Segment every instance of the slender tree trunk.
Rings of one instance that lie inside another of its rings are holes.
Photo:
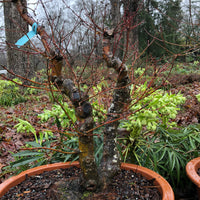
[[[111,23],[112,27],[117,27],[115,26],[119,25],[120,19],[121,18],[120,11],[120,1],[118,0],[110,0],[111,6]]]
[[[131,49],[135,52],[136,56],[139,51],[139,42],[138,31],[138,27],[136,26],[139,22],[138,21],[138,16],[139,4],[140,0],[123,0],[124,9],[125,21],[127,25],[127,31],[129,31],[129,46],[133,46],[132,47]],[[126,42],[126,37],[128,36],[124,36]],[[135,26],[137,27],[134,27]]]
[[[27,78],[30,77],[33,71],[30,66],[30,58],[27,53],[23,52],[24,47],[21,47],[20,50],[13,48],[15,46],[13,46],[18,40],[19,39],[28,32],[28,23],[23,20],[18,11],[14,2],[6,1],[3,3],[4,7],[4,13],[5,29],[7,45],[7,68],[15,73]],[[22,3],[26,13],[27,11],[27,4],[26,0],[23,0]]]
[[[112,28],[117,29],[118,26],[120,26],[121,15],[120,10],[121,5],[120,0],[110,0],[111,6],[111,27],[114,27]],[[121,54],[120,47],[122,45],[119,41],[122,41],[120,40],[119,40],[120,34],[115,34],[115,41],[113,45],[113,51],[115,56],[118,57],[119,57],[119,54]]]
[[[129,85],[130,81],[129,80],[127,68],[125,64],[123,64],[121,60],[113,56],[113,55],[110,49],[112,37],[114,37],[112,30],[104,32],[103,45],[103,56],[108,68],[114,68],[118,76],[116,85],[113,96],[113,100],[111,105],[108,111],[108,116],[104,132],[104,146],[103,157],[101,165],[102,169],[102,177],[103,187],[106,188],[109,183],[111,179],[120,169],[120,156],[117,149],[116,145],[117,133],[117,129],[119,124],[118,120],[123,113],[125,107],[126,108],[130,101],[130,90]]]

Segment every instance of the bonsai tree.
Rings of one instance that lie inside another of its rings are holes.
[[[104,131],[104,139],[103,156],[99,171],[95,162],[93,138],[94,122],[92,109],[92,105],[89,101],[88,91],[80,90],[80,81],[72,68],[70,64],[69,59],[59,46],[47,33],[44,27],[39,25],[36,33],[40,35],[45,51],[40,53],[50,61],[49,66],[51,70],[51,74],[49,74],[49,81],[55,85],[58,90],[66,95],[69,99],[74,107],[77,120],[75,125],[75,129],[78,134],[79,142],[79,161],[83,176],[83,182],[84,188],[91,191],[95,191],[97,187],[105,188],[109,184],[110,180],[120,169],[120,157],[116,146],[117,128],[118,130],[119,121],[122,117],[124,111],[130,102],[130,83],[127,66],[118,58],[114,57],[111,50],[112,40],[115,33],[114,29],[102,29],[98,27],[98,33],[102,39],[102,46],[103,50],[102,54],[108,68],[113,68],[116,72],[116,85],[114,89],[112,102],[108,111]],[[18,11],[23,19],[31,26],[37,22],[30,16],[29,16],[21,1],[21,0],[13,1],[16,5]],[[70,79],[62,76],[62,70],[65,66],[63,60],[68,65],[67,67],[71,70],[72,78]]]
[[[78,77],[70,63],[70,57],[64,51],[59,42],[57,43],[53,36],[49,36],[43,26],[37,25],[37,34],[39,34],[44,48],[43,52],[36,49],[41,55],[48,59],[49,63],[47,71],[48,71],[50,89],[53,84],[57,89],[59,91],[67,96],[74,108],[77,120],[73,127],[77,133],[79,141],[79,160],[83,178],[82,182],[85,189],[90,191],[94,191],[99,188],[105,189],[114,175],[120,170],[120,156],[117,150],[117,146],[116,139],[118,134],[119,120],[124,118],[129,115],[131,111],[129,110],[131,101],[130,92],[130,86],[133,82],[129,76],[128,69],[125,62],[127,55],[127,50],[129,46],[129,35],[127,31],[124,58],[121,60],[117,57],[114,56],[112,49],[113,43],[112,41],[117,33],[119,38],[119,31],[116,29],[100,28],[90,17],[91,23],[90,25],[80,17],[81,21],[89,26],[93,25],[95,32],[102,42],[102,57],[106,64],[106,67],[113,69],[113,74],[115,82],[115,86],[109,88],[104,90],[105,93],[112,89],[113,91],[112,99],[106,117],[106,121],[99,126],[104,126],[103,135],[104,135],[103,156],[99,169],[96,164],[94,155],[93,132],[97,127],[94,126],[93,108],[91,104],[89,93],[90,87],[84,91],[81,85],[81,77]],[[17,9],[24,21],[32,27],[36,22],[27,12],[20,0],[13,0],[12,2],[16,4]],[[152,80],[149,83],[147,89],[151,87],[155,79],[162,71],[155,69]],[[62,73],[63,68],[67,68],[68,72],[70,71],[70,78],[65,78]],[[83,70],[83,73],[92,56],[94,49],[87,60],[86,58],[86,63]],[[126,29],[129,30],[133,29],[131,28],[126,18]],[[149,94],[144,92],[138,100],[139,100]],[[98,67],[102,66],[100,63]],[[51,72],[49,74],[49,68]],[[167,68],[165,64],[165,69]]]

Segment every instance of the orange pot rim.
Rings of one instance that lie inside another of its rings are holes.
[[[18,175],[12,177],[0,184],[0,197],[2,197],[5,193],[9,191],[9,189],[17,185],[25,180],[27,175],[30,176],[37,175],[42,173],[46,171],[50,171],[61,168],[69,168],[72,166],[80,167],[78,160],[74,162],[59,163],[49,164],[29,169],[23,172]],[[174,200],[174,193],[170,185],[162,176],[155,172],[147,168],[133,164],[122,163],[121,168],[127,170],[131,170],[137,173],[138,172],[139,173],[148,179],[155,179],[155,182],[154,182],[156,186],[160,186],[158,188],[162,195],[162,200]]]
[[[186,168],[186,173],[187,175],[194,184],[199,188],[200,188],[200,177],[197,173],[197,171],[200,167],[200,157],[196,157],[198,158],[193,159],[187,163]]]

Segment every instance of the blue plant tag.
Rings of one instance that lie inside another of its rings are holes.
[[[38,27],[37,23],[33,23],[32,27],[32,31],[29,32],[21,38],[14,44],[19,48],[25,44],[26,43],[37,34],[37,25]]]

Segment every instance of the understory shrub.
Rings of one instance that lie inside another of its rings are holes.
[[[53,118],[54,123],[56,124],[58,128],[69,128],[71,124],[75,123],[76,120],[75,111],[74,109],[70,108],[66,102],[63,103],[59,105],[55,104],[54,103],[51,110],[45,109],[43,110],[45,111],[37,116],[40,118],[41,122],[46,122]]]
[[[61,105],[54,104],[51,110],[45,109],[44,112],[38,115],[42,123],[52,121],[52,123],[57,125],[57,135],[50,130],[44,130],[38,131],[27,121],[20,119],[18,124],[15,127],[18,133],[25,133],[29,134],[31,133],[34,135],[35,141],[31,142],[27,142],[25,148],[26,151],[21,151],[12,155],[16,161],[12,162],[11,165],[12,167],[17,168],[17,173],[18,173],[28,168],[43,165],[49,163],[61,162],[72,161],[78,160],[79,156],[78,145],[78,138],[72,128],[73,128],[72,124],[76,122],[76,118],[74,109],[70,108],[66,102]],[[102,157],[103,149],[103,137],[100,133],[101,128],[99,128],[94,131],[95,155],[95,159],[99,165]]]
[[[200,62],[198,61],[194,61],[192,62],[191,62],[187,64],[179,63],[174,66],[172,70],[172,73],[181,74],[185,75],[194,73],[194,70],[197,75],[199,72],[199,68]]]
[[[22,102],[26,101],[26,99],[20,94],[20,90],[19,86],[17,86],[14,82],[5,80],[0,80],[0,105],[4,106],[8,106],[15,105]],[[22,83],[17,79],[13,79],[13,81],[20,83]]]
[[[151,169],[155,171],[167,179],[174,188],[179,186],[183,188],[186,186],[184,184],[187,179],[185,171],[185,167],[188,161],[196,157],[200,156],[199,150],[200,148],[200,125],[190,125],[187,127],[176,129],[166,129],[161,126],[157,127],[156,132],[153,134],[147,135],[144,137],[141,136],[139,140],[141,142],[133,152],[136,158],[135,163]]]
[[[158,126],[161,125],[165,128],[169,128],[176,127],[177,124],[174,120],[180,108],[179,106],[185,102],[186,98],[180,93],[176,94],[169,93],[163,90],[159,89],[154,91],[153,88],[147,88],[146,82],[145,84],[138,86],[133,91],[132,87],[132,99],[131,106],[130,110],[133,114],[129,116],[127,120],[121,122],[121,126],[127,129],[131,133],[128,137],[129,142],[130,146],[135,146],[136,149],[138,139],[140,136],[152,131],[155,131]],[[129,147],[125,147],[125,155],[124,159],[126,160],[126,155],[129,151]],[[144,93],[149,94],[139,100],[138,100],[142,95]],[[146,92],[148,89],[148,93]]]

